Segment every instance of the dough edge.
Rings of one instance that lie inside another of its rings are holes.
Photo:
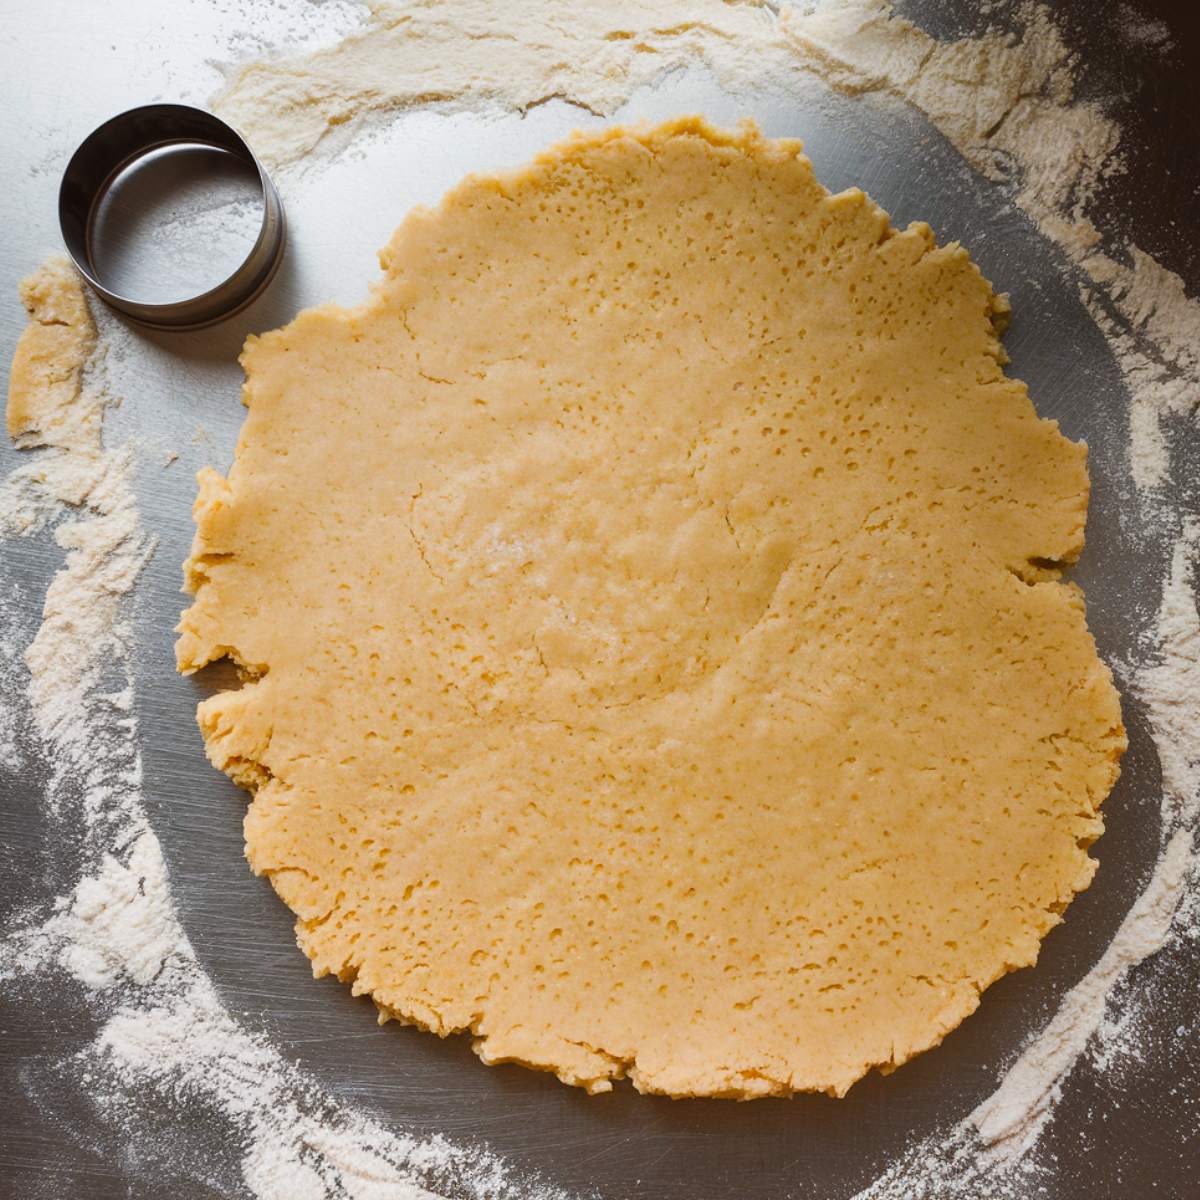
[[[1049,907],[1047,929],[1021,953],[1015,953],[982,982],[960,979],[937,1024],[923,1041],[893,1048],[891,1058],[867,1064],[860,1073],[803,1086],[759,1072],[735,1072],[698,1084],[692,1071],[677,1083],[659,1069],[650,1080],[639,1069],[637,1059],[623,1059],[596,1047],[559,1037],[552,1054],[542,1033],[536,1047],[513,1030],[500,1035],[481,1031],[478,1021],[450,1028],[434,1012],[400,1011],[359,983],[357,966],[340,971],[313,963],[314,977],[332,974],[356,995],[371,995],[382,1024],[392,1020],[443,1036],[470,1033],[474,1050],[485,1064],[513,1063],[554,1073],[563,1081],[594,1094],[611,1091],[613,1082],[627,1077],[641,1093],[686,1097],[750,1099],[821,1091],[838,1098],[873,1069],[888,1074],[915,1056],[937,1045],[979,1006],[983,991],[1006,973],[1037,963],[1041,942],[1071,901]],[[523,165],[508,171],[468,174],[434,206],[414,206],[378,257],[385,276],[372,284],[367,299],[357,307],[326,303],[302,311],[284,329],[291,330],[311,316],[351,323],[382,303],[384,289],[404,286],[390,275],[393,248],[410,222],[426,221],[486,187],[504,195],[536,176],[541,166],[579,157],[614,140],[632,140],[647,150],[681,135],[698,136],[716,147],[731,148],[770,161],[803,156],[800,140],[763,137],[753,120],[741,121],[734,132],[720,129],[698,114],[664,121],[612,126],[578,133],[541,151]],[[204,593],[209,556],[222,557],[210,536],[222,508],[237,503],[238,451],[227,477],[208,467],[198,473],[198,492],[193,512],[196,527],[191,552],[184,565],[184,592],[197,600],[181,617],[176,651],[178,671],[186,675],[227,657],[249,683],[267,673],[270,664],[245,661],[236,646],[218,645],[204,649],[191,619]],[[1120,775],[1120,758],[1127,745],[1111,671],[1097,653],[1097,663],[1112,690],[1115,724],[1107,777],[1093,811],[1094,831],[1077,842],[1085,855],[1069,885],[1071,897],[1089,887],[1099,863],[1085,852],[1104,831],[1099,808]],[[227,709],[218,717],[201,702],[197,715],[209,760],[252,794],[270,776],[263,765],[247,755],[230,758],[220,746],[232,715]],[[1083,591],[1074,583],[1061,580],[1061,569],[1076,561],[1083,545],[1082,527],[1077,542],[1061,559],[1029,564],[1028,585],[1061,588],[1082,611]],[[297,868],[262,868],[279,896],[294,911],[303,906],[304,881],[296,879]],[[997,362],[1009,360],[999,341],[1012,312],[1005,294],[993,294],[991,310]],[[917,230],[933,249],[966,253],[955,241],[939,247],[925,222],[914,222],[903,232],[889,223],[885,238]],[[299,934],[309,921],[297,911],[298,945],[309,954]],[[248,354],[265,334],[248,337],[240,362]],[[859,188],[826,196],[865,196]],[[1086,515],[1087,483],[1082,506]]]

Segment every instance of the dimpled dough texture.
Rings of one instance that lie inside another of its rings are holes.
[[[232,656],[248,681],[201,703],[198,717],[212,761],[255,793],[245,823],[248,859],[297,914],[297,939],[319,975],[333,972],[391,1016],[443,1034],[469,1029],[485,1062],[520,1061],[597,1092],[627,1074],[641,1091],[742,1098],[814,1089],[840,1094],[874,1065],[886,1070],[936,1043],[977,1006],[981,988],[1036,958],[1040,941],[1095,870],[1088,854],[1124,743],[1117,695],[1085,625],[1083,597],[1055,569],[1081,552],[1088,487],[1084,449],[1037,416],[1022,383],[1004,377],[997,331],[1006,308],[959,245],[938,247],[924,224],[899,232],[861,191],[827,194],[797,144],[687,121],[575,137],[514,174],[466,180],[435,209],[410,214],[381,256],[386,275],[362,308],[317,307],[245,347],[247,418],[229,479],[203,472],[177,659],[185,672]]]

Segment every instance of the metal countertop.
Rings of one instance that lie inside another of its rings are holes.
[[[179,569],[190,542],[195,469],[208,462],[225,471],[243,416],[236,354],[246,333],[278,326],[304,306],[329,299],[354,303],[377,273],[375,254],[412,203],[433,201],[466,171],[516,165],[593,117],[552,102],[525,115],[412,113],[298,188],[280,181],[291,226],[287,259],[269,294],[225,325],[191,334],[138,333],[146,352],[113,366],[123,404],[111,417],[113,438],[136,436],[143,449],[137,484],[144,524],[160,541],[135,595],[137,696],[150,816],[164,847],[184,925],[228,1008],[334,1091],[395,1128],[478,1142],[561,1185],[614,1200],[735,1200],[850,1197],[918,1138],[965,1115],[993,1086],[1021,1043],[1097,959],[1148,875],[1158,844],[1159,764],[1137,701],[1124,697],[1131,744],[1119,785],[1107,803],[1098,877],[1046,941],[1039,966],[1007,976],[988,990],[979,1011],[939,1046],[888,1077],[869,1076],[840,1103],[821,1096],[746,1104],[639,1097],[628,1085],[597,1099],[519,1067],[483,1068],[462,1037],[443,1041],[415,1030],[376,1026],[374,1007],[332,980],[316,981],[294,943],[291,915],[242,859],[243,793],[207,764],[193,718],[206,684],[174,675],[171,631],[182,606]],[[962,239],[998,290],[1010,292],[1016,317],[1004,342],[1042,413],[1089,443],[1093,490],[1086,553],[1074,576],[1087,590],[1090,626],[1110,663],[1135,658],[1166,565],[1167,531],[1143,528],[1128,473],[1122,379],[1061,255],[1012,205],[1006,188],[980,181],[924,119],[900,106],[839,98],[816,83],[791,95],[725,95],[697,72],[638,95],[617,118],[701,111],[720,124],[753,114],[768,134],[799,136],[827,187],[863,186],[900,224],[927,219],[941,240]],[[54,201],[60,170],[79,139],[109,114],[157,98],[203,104],[219,80],[204,58],[229,58],[239,22],[262,25],[248,1],[6,2],[0,36],[0,149],[7,168],[0,201],[0,359],[6,366],[25,320],[14,285],[59,246]],[[1156,980],[1163,1030],[1147,1060],[1108,1078],[1084,1063],[1071,1075],[1039,1158],[1056,1164],[1042,1194],[1058,1199],[1152,1195],[1179,1200],[1198,1195],[1196,1098],[1200,1091],[1200,962],[1146,963],[1136,971]],[[78,998],[66,992],[35,1008],[0,994],[0,1197],[193,1197],[244,1195],[234,1153],[224,1170],[221,1122],[201,1119],[170,1136],[211,1161],[210,1183],[172,1176],[152,1157],[128,1153],[91,1125],[83,1097],[33,1105],[25,1081],[40,1056],[86,1045],[95,1032]],[[1198,115],[1190,80],[1200,69],[1200,35],[1195,18],[1160,4],[1178,47],[1167,55],[1115,41],[1116,0],[1060,5],[1083,54],[1085,86],[1112,96],[1131,124],[1134,176],[1111,184],[1111,209],[1144,246],[1200,285]],[[37,768],[19,777],[0,775],[0,914],[69,886],[47,851]],[[37,601],[62,555],[47,533],[4,545],[0,581]],[[979,23],[968,4],[909,3],[902,8],[938,31],[956,35]],[[1195,510],[1200,490],[1200,445],[1175,467],[1180,496]],[[282,0],[272,11],[302,15],[304,0]],[[5,445],[0,460],[5,474],[20,457]]]

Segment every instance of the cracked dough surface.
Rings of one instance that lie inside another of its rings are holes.
[[[297,940],[319,974],[334,972],[392,1016],[444,1034],[469,1029],[485,1062],[520,1061],[596,1091],[627,1074],[642,1091],[741,1098],[819,1088],[839,1095],[874,1065],[887,1069],[941,1040],[1001,973],[1035,961],[1040,941],[1095,870],[1088,851],[1124,745],[1117,694],[1086,627],[1082,594],[1057,576],[1082,548],[1088,485],[1084,450],[1036,415],[1023,383],[1004,377],[998,332],[1007,309],[959,245],[938,247],[924,224],[899,232],[862,192],[826,193],[797,144],[685,121],[576,137],[512,175],[467,179],[435,209],[412,212],[381,256],[385,275],[361,308],[318,307],[245,347],[247,417],[229,479],[203,472],[177,657],[183,671],[231,655],[249,681],[202,702],[198,715],[211,760],[255,792],[246,820],[247,856],[297,914]]]

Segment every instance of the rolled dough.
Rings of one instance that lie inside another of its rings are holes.
[[[1084,449],[1036,414],[1023,384],[1004,376],[998,330],[1008,309],[958,244],[939,247],[923,223],[899,232],[862,192],[826,193],[797,144],[689,120],[576,136],[512,175],[468,178],[435,209],[412,212],[381,256],[385,276],[361,308],[318,307],[245,346],[247,417],[229,478],[202,472],[177,660],[184,672],[232,656],[247,682],[199,705],[210,759],[255,793],[246,818],[247,856],[297,914],[297,939],[319,975],[333,972],[391,1016],[443,1034],[469,1029],[484,1062],[518,1061],[598,1092],[626,1074],[641,1091],[740,1098],[818,1089],[839,1095],[873,1066],[888,1069],[937,1042],[977,1006],[981,990],[1004,972],[1035,961],[1041,939],[1096,868],[1088,853],[1125,744],[1117,694],[1086,627],[1082,592],[1058,577],[1082,549],[1088,486]]]

